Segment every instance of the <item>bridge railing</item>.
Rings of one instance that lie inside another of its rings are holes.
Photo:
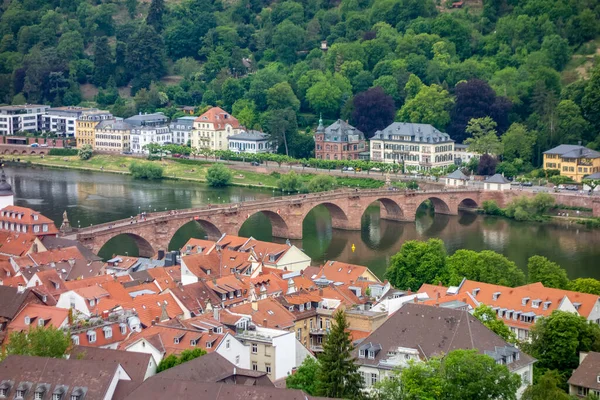
[[[360,190],[352,189],[339,189],[331,191],[305,194],[301,194],[286,196],[277,196],[266,199],[251,200],[232,203],[226,203],[208,204],[193,208],[165,211],[150,213],[146,213],[144,219],[140,219],[139,215],[132,217],[95,225],[79,229],[77,234],[81,237],[91,237],[96,232],[121,228],[125,230],[132,225],[138,226],[156,222],[166,221],[174,216],[183,217],[192,217],[200,213],[208,211],[215,213],[237,211],[242,207],[251,209],[263,207],[267,201],[269,205],[275,205],[279,204],[284,205],[292,203],[299,200],[303,202],[315,199],[322,201],[344,198],[351,194],[355,194],[361,196],[373,196],[377,195],[388,196],[392,194],[404,194],[409,193],[420,194],[424,194],[468,192],[479,192],[478,189],[457,189],[432,190],[428,191],[424,190],[399,189],[395,190],[385,189],[364,189]]]

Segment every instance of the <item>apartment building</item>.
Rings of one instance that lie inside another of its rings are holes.
[[[163,145],[172,143],[172,135],[168,126],[135,126],[131,129],[130,144],[130,151],[136,154],[147,154],[148,150],[144,147],[151,143]]]
[[[376,162],[404,164],[406,168],[414,169],[418,171],[426,171],[436,167],[445,167],[453,164],[455,151],[454,142],[447,133],[443,133],[431,125],[427,124],[418,124],[402,122],[395,122],[384,129],[376,132],[370,143],[370,160]]]
[[[63,106],[65,107],[48,108],[42,118],[42,130],[46,132],[51,132],[68,137],[76,137],[76,129],[77,121],[85,112],[94,112],[98,111],[97,109],[71,106]]]
[[[259,131],[251,130],[246,130],[234,135],[228,136],[228,144],[229,150],[238,153],[249,153],[253,154],[262,153],[269,153],[274,151],[274,146],[268,134]]]
[[[317,159],[334,160],[358,160],[360,153],[365,151],[367,147],[365,137],[361,131],[344,121],[339,119],[325,129],[322,119],[320,119],[315,135],[315,156]]]
[[[595,151],[580,145],[560,145],[543,153],[543,166],[544,170],[559,170],[561,176],[566,176],[572,179],[576,182],[581,182],[584,177],[588,175],[600,172],[600,152]]]
[[[182,117],[175,119],[171,122],[169,126],[171,133],[172,139],[172,143],[180,145],[186,145],[190,139],[191,133],[196,117],[189,116],[187,117]]]
[[[13,135],[18,132],[34,132],[42,130],[42,117],[50,107],[45,105],[26,104],[24,105],[4,106],[0,108],[0,135]]]
[[[468,150],[468,145],[464,144],[454,143],[454,161],[456,165],[468,164],[470,160],[474,158],[478,160],[481,156],[481,154]]]
[[[104,120],[97,124],[95,128],[95,150],[99,151],[114,152],[122,153],[130,151],[130,141],[131,131],[133,127],[129,124],[121,120],[113,119],[108,120]]]
[[[213,107],[197,118],[195,119],[191,137],[191,146],[198,149],[207,148],[213,150],[228,150],[228,137],[240,133],[242,128],[237,119],[219,107]]]
[[[91,145],[95,150],[95,128],[101,121],[111,119],[113,118],[112,114],[108,111],[98,110],[88,111],[81,114],[81,116],[77,119],[76,124],[75,133],[77,148],[80,148],[84,145]]]

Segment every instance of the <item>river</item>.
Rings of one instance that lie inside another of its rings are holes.
[[[437,215],[431,210],[421,210],[416,221],[403,223],[379,219],[379,205],[374,204],[365,212],[361,231],[332,230],[328,211],[323,207],[314,208],[304,221],[303,240],[293,242],[312,258],[315,264],[331,259],[368,266],[381,278],[392,256],[398,251],[404,241],[415,239],[424,240],[434,237],[443,239],[450,254],[458,249],[493,250],[505,255],[523,269],[531,255],[543,255],[563,266],[571,279],[579,277],[600,278],[600,232],[588,229],[580,225],[565,225],[526,223],[465,212],[458,216]],[[271,190],[234,187],[215,189],[199,183],[166,180],[158,182],[136,180],[127,175],[33,167],[5,167],[7,177],[15,192],[15,204],[32,208],[51,218],[60,226],[63,211],[67,211],[71,223],[74,227],[102,223],[135,215],[142,211],[189,208],[202,205],[269,198],[275,193]],[[240,232],[240,236],[252,236],[261,240],[285,241],[272,238],[269,219],[261,214],[255,214],[245,223]],[[119,254],[137,255],[137,249],[131,238],[120,236],[108,242],[100,252],[103,257]],[[180,229],[171,240],[170,249],[179,248],[191,237],[203,237],[204,233],[194,221]]]

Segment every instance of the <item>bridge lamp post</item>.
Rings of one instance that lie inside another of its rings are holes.
[[[78,219],[77,223],[78,221],[78,228],[81,228],[80,222]]]

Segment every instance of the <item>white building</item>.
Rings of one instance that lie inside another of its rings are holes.
[[[31,132],[42,131],[43,122],[42,118],[49,106],[43,105],[25,104],[27,105],[4,106],[0,108],[0,135],[13,135],[19,132]]]
[[[311,353],[296,339],[294,332],[267,328],[257,326],[253,326],[251,330],[239,331],[235,337],[246,346],[248,346],[250,351],[250,357],[251,369],[257,371],[266,372],[271,381],[276,381],[290,375],[294,369],[301,365],[306,357],[313,357]]]
[[[468,183],[469,178],[459,169],[457,169],[457,170],[451,173],[444,177],[444,181],[446,186],[458,187],[462,186],[466,186]]]
[[[149,154],[148,150],[143,147],[151,143],[163,145],[172,143],[172,135],[168,126],[152,127],[154,126],[137,126],[132,128],[130,137],[131,141],[130,146],[131,152],[135,154]]]
[[[505,177],[500,174],[495,174],[484,181],[484,190],[501,191],[510,190],[511,188],[510,182]]]
[[[189,116],[187,117],[181,117],[174,120],[170,123],[169,127],[171,132],[172,138],[172,143],[182,145],[186,145],[190,139],[190,134],[193,128],[193,124],[196,117]]]
[[[98,111],[97,109],[71,106],[52,108],[47,109],[45,115],[42,116],[42,130],[46,132],[51,132],[69,137],[76,137],[76,130],[77,120],[86,112],[91,112]]]
[[[229,150],[238,153],[249,153],[253,154],[260,153],[269,153],[274,151],[273,145],[268,134],[253,130],[248,130],[229,136],[228,137],[228,144]]]
[[[468,145],[455,143],[454,148],[454,161],[458,166],[464,163],[467,164],[470,160],[474,158],[479,159],[481,156],[481,154],[468,150]]]
[[[402,122],[395,122],[384,129],[376,132],[370,142],[370,159],[374,162],[397,163],[422,171],[437,167],[445,167],[453,164],[454,154],[454,142],[447,133],[443,133],[432,126],[427,124],[417,124]]]

